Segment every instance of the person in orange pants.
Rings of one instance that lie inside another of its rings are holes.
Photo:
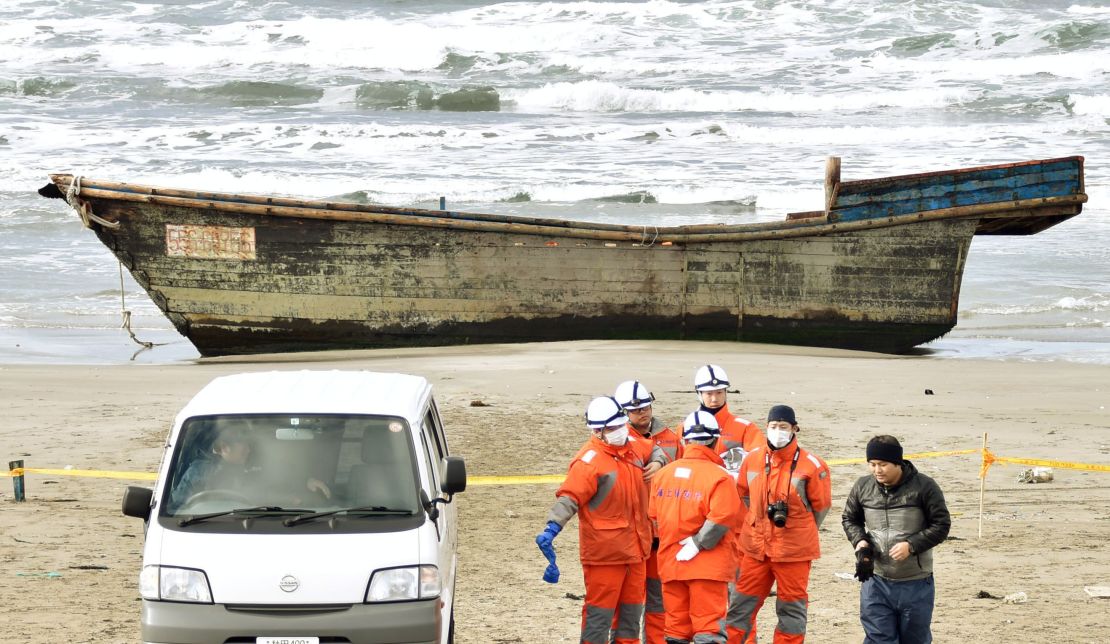
[[[550,562],[543,580],[556,584],[559,577],[553,541],[569,520],[577,515],[579,519],[580,558],[586,591],[582,617],[581,644],[639,644],[645,594],[646,560],[650,551],[652,534],[647,514],[648,490],[642,481],[646,464],[643,457],[645,440],[629,433],[626,413],[612,397],[599,397],[590,402],[585,418],[592,435],[572,460],[565,480],[556,492],[557,500],[548,513],[546,528],[536,537],[536,543]]]
[[[702,410],[713,414],[721,430],[721,438],[717,444],[717,451],[723,458],[727,469],[736,476],[743,458],[754,449],[766,446],[766,440],[757,425],[731,412],[727,403],[728,388],[730,384],[728,375],[720,365],[706,364],[697,369],[694,378],[694,388]],[[739,644],[742,640],[739,634],[747,628],[740,623],[738,608],[740,599],[735,590],[741,573],[739,565],[742,559],[738,532],[735,541],[737,567],[729,584],[730,608],[726,622],[729,644]],[[739,530],[746,510],[742,506]]]
[[[648,483],[660,467],[680,457],[682,453],[682,444],[676,433],[654,418],[652,407],[655,397],[640,381],[632,380],[619,383],[613,396],[629,416],[629,428],[653,444],[653,450],[643,479]],[[652,550],[646,562],[646,590],[643,635],[643,644],[664,644],[665,613],[661,581],[658,571],[658,539],[653,533]]]
[[[818,530],[831,505],[831,480],[828,466],[824,461],[800,447],[795,437],[798,427],[793,408],[778,404],[769,411],[766,437],[768,446],[751,452],[742,462],[737,481],[739,495],[748,508],[740,533],[743,557],[737,591],[738,601],[735,608],[741,624],[740,641],[748,641],[755,628],[757,614],[769,593],[773,582],[777,586],[776,611],[778,618],[773,641],[777,644],[805,642],[808,599],[807,591],[811,563],[820,556]]]
[[[666,609],[664,641],[668,644],[726,644],[725,617],[728,607],[728,583],[735,569],[733,541],[740,508],[740,501],[734,481],[723,468],[723,461],[715,450],[721,432],[712,414],[696,410],[684,421],[684,456],[666,466],[653,479],[648,513],[655,524],[659,540],[658,561]]]

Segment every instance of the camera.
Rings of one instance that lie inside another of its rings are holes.
[[[785,526],[788,514],[788,503],[784,500],[775,502],[767,507],[767,514],[771,522],[777,527],[781,528]]]

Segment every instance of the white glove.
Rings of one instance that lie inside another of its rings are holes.
[[[688,561],[693,559],[700,551],[692,536],[684,539],[679,542],[682,546],[682,547],[676,556],[676,561]]]

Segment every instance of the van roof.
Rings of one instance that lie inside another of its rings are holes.
[[[398,416],[414,421],[418,420],[426,398],[431,394],[431,385],[423,377],[394,373],[331,370],[327,371],[300,370],[247,373],[218,377],[197,393],[178,415],[179,423],[187,417],[222,414],[300,413],[374,414]]]

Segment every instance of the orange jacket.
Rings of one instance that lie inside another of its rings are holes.
[[[637,455],[641,460],[644,466],[654,461],[664,465],[675,460],[674,456],[660,445],[656,437],[671,431],[660,425],[654,418],[648,435],[641,434],[631,423],[627,424],[630,439],[636,437],[636,441],[630,441]]]
[[[681,440],[681,424],[677,431],[667,427],[663,427],[657,420],[653,418],[651,427],[648,435],[644,437],[651,441],[664,452],[668,458],[668,462],[672,462],[683,456],[683,444]],[[636,431],[633,427],[632,431]]]
[[[684,457],[664,467],[653,479],[648,513],[655,523],[659,537],[658,565],[660,577],[663,581],[700,579],[704,580],[733,581],[736,563],[733,543],[741,503],[732,478],[724,468],[721,458],[706,446],[691,444],[685,446]],[[679,542],[696,534],[699,541],[702,537],[714,542],[689,561],[680,562],[675,559],[682,546]]]
[[[733,415],[726,404],[714,414],[720,428],[721,434],[716,446],[717,453],[723,456],[727,451],[736,447],[740,447],[747,453],[759,448],[767,446],[766,437],[757,425],[743,418]],[[737,530],[742,526],[748,509],[745,505],[741,504],[740,515]],[[735,545],[738,563],[741,555],[739,534],[737,534]],[[731,467],[736,468],[735,463]]]
[[[749,505],[740,533],[741,547],[744,553],[760,561],[767,559],[778,562],[790,562],[814,560],[820,557],[818,528],[831,506],[831,479],[828,465],[821,459],[799,447],[796,438],[785,447],[778,450],[760,448],[748,455],[743,462],[736,482],[740,497]],[[767,509],[770,504],[785,499],[788,504],[788,515],[784,528],[776,527],[769,519]],[[768,463],[770,471],[769,478],[767,474]]]
[[[726,404],[714,414],[720,428],[721,435],[717,445],[717,454],[722,454],[735,447],[742,447],[745,452],[750,452],[759,447],[763,447],[767,445],[765,436],[757,425],[743,418],[733,415]]]
[[[716,446],[717,454],[722,455],[734,447],[741,447],[746,452],[750,452],[759,447],[766,447],[766,437],[757,425],[743,418],[733,415],[726,402],[714,415],[718,423],[721,434]],[[747,506],[741,505],[739,522],[737,524],[737,531],[743,522],[747,510]],[[680,437],[685,429],[680,423],[677,433]],[[739,537],[736,541],[737,552],[739,555]]]
[[[713,414],[718,423],[721,435],[716,448],[717,454],[722,454],[735,447],[742,447],[745,452],[750,452],[759,447],[767,446],[765,435],[757,425],[743,418],[733,415],[726,404]],[[683,424],[679,424],[676,433],[680,439],[685,428]]]
[[[667,435],[674,437],[673,431],[663,426],[653,417],[649,433],[645,436],[629,422],[628,427],[630,439],[634,437],[641,440],[632,441],[634,451],[641,460],[645,466],[654,460],[661,461],[659,465],[665,465],[675,460],[674,452],[668,449],[672,445]],[[655,534],[654,523],[650,522],[654,540]],[[650,481],[644,481],[645,488],[650,488]],[[679,453],[682,447],[681,442],[677,441]]]
[[[574,503],[579,519],[580,561],[585,564],[613,564],[636,563],[646,560],[650,552],[652,533],[647,515],[648,488],[643,481],[643,447],[650,455],[651,443],[630,433],[627,444],[620,447],[611,446],[593,435],[582,447],[569,466],[567,476],[556,493],[556,497],[566,497]]]

